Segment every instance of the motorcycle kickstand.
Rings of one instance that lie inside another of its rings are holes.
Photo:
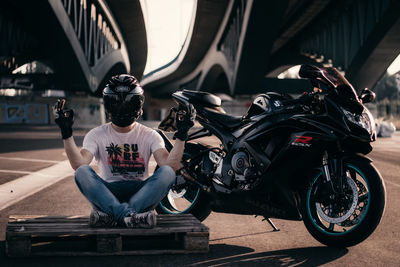
[[[280,231],[280,229],[276,227],[276,226],[272,221],[270,218],[264,217],[263,221],[267,221],[271,226],[272,227],[274,232],[276,231]]]

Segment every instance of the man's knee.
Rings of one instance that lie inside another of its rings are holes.
[[[78,184],[82,184],[82,182],[90,178],[92,176],[90,175],[93,170],[89,165],[82,165],[76,169],[75,174],[75,182]]]
[[[172,167],[168,165],[163,165],[165,166],[162,166],[156,171],[160,172],[160,176],[159,174],[160,179],[170,186],[171,185],[175,182],[176,175],[175,172]]]

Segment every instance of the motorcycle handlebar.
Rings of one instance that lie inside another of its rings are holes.
[[[312,111],[317,112],[321,109],[320,105],[321,101],[319,97],[319,92],[314,92],[312,93],[305,93],[301,96],[299,98],[290,100],[282,101],[283,109],[283,110],[287,110],[294,111],[292,110],[307,111]]]

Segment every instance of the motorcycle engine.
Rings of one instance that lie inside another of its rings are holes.
[[[240,152],[235,153],[232,158],[231,163],[233,169],[236,173],[239,177],[239,175],[243,175],[245,171],[249,166],[249,161],[248,157],[246,153],[242,151],[238,151]],[[237,178],[240,179],[242,178]]]
[[[260,180],[259,176],[258,178],[256,167],[251,163],[251,159],[248,154],[244,151],[238,151],[233,155],[231,160],[231,164],[233,171],[234,179],[237,183],[237,187],[241,190],[251,190],[257,185]]]
[[[226,189],[225,192],[229,192],[233,189],[240,190],[251,190],[257,185],[258,185],[261,179],[257,173],[257,169],[252,163],[251,159],[246,151],[238,151],[234,153],[230,161],[224,161],[224,155],[221,154],[215,151],[211,151],[204,155],[200,164],[201,175],[213,180],[220,187],[221,191],[225,191],[221,187]]]

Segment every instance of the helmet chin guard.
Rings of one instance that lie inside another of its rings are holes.
[[[142,112],[139,113],[141,114],[127,115],[113,115],[109,113],[110,119],[113,124],[119,127],[126,127],[130,125],[136,121],[142,114]]]
[[[143,113],[142,109],[144,101],[143,90],[136,78],[130,75],[122,74],[121,75],[113,76],[109,81],[103,91],[103,95],[104,105],[107,115],[116,126],[123,127],[129,126],[139,118]]]

